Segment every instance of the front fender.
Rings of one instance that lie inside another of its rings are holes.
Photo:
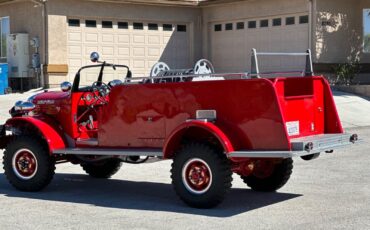
[[[8,128],[6,129],[10,128],[15,127],[13,128],[28,127],[33,128],[37,130],[47,142],[49,149],[51,155],[54,150],[60,149],[64,149],[67,146],[65,140],[64,142],[63,136],[56,128],[42,120],[32,117],[15,117],[8,120],[5,125]]]
[[[166,140],[163,150],[165,160],[166,159],[172,158],[175,151],[180,146],[182,138],[187,131],[191,128],[198,128],[204,130],[217,139],[226,154],[234,151],[234,149],[231,142],[224,132],[220,129],[214,124],[210,122],[199,121],[197,120],[191,120],[193,121],[188,121],[177,127],[169,136]]]

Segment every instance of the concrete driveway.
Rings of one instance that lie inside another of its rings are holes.
[[[147,229],[292,229],[370,229],[370,145],[366,142],[321,157],[317,160],[308,162],[296,159],[293,174],[288,184],[276,193],[262,193],[254,192],[247,188],[238,176],[234,176],[233,187],[226,199],[219,207],[209,210],[192,209],[183,204],[176,196],[172,188],[169,173],[171,161],[139,165],[130,165],[124,164],[122,168],[112,179],[106,180],[93,179],[86,175],[78,165],[64,164],[58,165],[55,178],[46,189],[38,193],[26,193],[17,191],[8,184],[1,168],[0,171],[0,229]],[[370,139],[370,127],[369,117],[370,103],[367,99],[337,92],[335,97],[340,115],[348,132],[356,132],[365,140]],[[16,100],[27,98],[31,94],[0,96],[1,119],[6,120],[6,112]]]
[[[370,98],[361,97],[351,94],[338,91],[334,91],[334,97],[337,107],[338,112],[343,126],[345,128],[359,127],[370,126]]]

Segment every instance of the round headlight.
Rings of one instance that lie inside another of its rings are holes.
[[[34,110],[35,109],[35,105],[31,102],[26,101],[26,102],[19,101],[15,103],[14,109],[15,111],[30,112]]]

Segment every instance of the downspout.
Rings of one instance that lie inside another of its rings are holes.
[[[45,85],[44,67],[44,66],[48,64],[48,21],[47,4],[46,6],[47,0],[43,0],[42,16],[43,18],[43,30],[44,40],[43,44],[44,54],[44,64],[41,64],[41,70],[42,68],[41,75],[41,87],[45,88],[46,84]]]
[[[42,7],[42,32],[43,40],[42,44],[43,48],[43,63],[41,63],[41,75],[40,84],[42,88],[45,88],[46,84],[45,83],[44,68],[47,64],[48,62],[48,43],[47,45],[48,39],[48,17],[46,4],[48,0],[32,0],[30,1]]]
[[[317,0],[309,0],[309,45],[308,43],[309,48],[311,51],[312,52],[313,62],[315,62],[316,58],[316,36],[314,36],[316,30],[315,26],[316,26],[315,8],[315,1]]]

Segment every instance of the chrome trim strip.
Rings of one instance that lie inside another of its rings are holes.
[[[98,140],[96,138],[93,138],[89,139],[77,139],[76,144],[78,145],[93,146],[98,146]]]
[[[349,146],[353,144],[350,140],[352,134],[324,134],[322,135],[311,136],[293,139],[291,141],[292,147],[292,151],[238,151],[230,152],[228,156],[230,158],[286,158],[299,157],[313,154],[337,149],[342,148]],[[313,149],[309,151],[304,150],[307,143],[313,143]]]
[[[298,138],[291,139],[291,146],[293,151],[301,151],[305,150],[305,146],[309,143],[313,143],[313,149],[309,152],[318,152],[318,150],[327,149],[334,149],[350,143],[349,143],[352,135],[344,133],[345,134],[325,134],[310,136]]]
[[[72,155],[90,155],[111,156],[154,156],[163,157],[163,153],[161,150],[155,149],[138,150],[136,149],[101,149],[93,148],[95,149],[79,148],[67,148],[66,149],[54,150],[52,154]]]

